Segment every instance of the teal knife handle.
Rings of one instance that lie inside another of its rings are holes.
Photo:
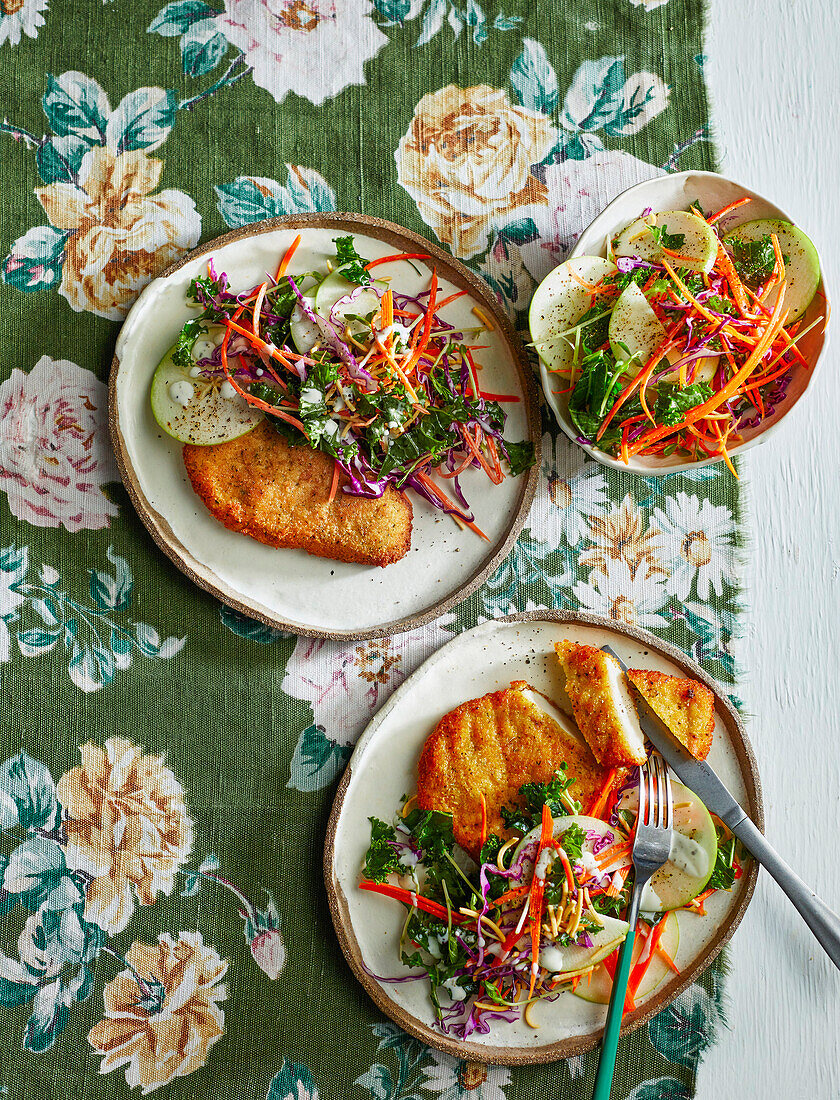
[[[622,1020],[627,986],[631,967],[636,928],[634,923],[628,931],[620,950],[607,1017],[593,1095],[593,1100],[610,1100],[617,1048]]]

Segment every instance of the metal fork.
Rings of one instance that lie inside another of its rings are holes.
[[[669,859],[673,824],[673,802],[669,769],[660,755],[654,752],[639,773],[639,805],[632,854],[634,882],[627,919],[629,927],[619,954],[608,1011],[593,1095],[593,1100],[609,1100],[634,944],[643,889],[651,877]]]

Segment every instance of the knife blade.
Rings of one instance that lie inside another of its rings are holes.
[[[709,765],[694,758],[666,727],[641,696],[637,692],[636,701],[641,729],[685,786],[695,793],[708,809],[716,814],[739,839],[756,860],[766,868],[789,898],[836,967],[840,968],[840,919],[793,870],[773,848]],[[628,667],[608,644],[600,648],[615,659],[626,674]]]

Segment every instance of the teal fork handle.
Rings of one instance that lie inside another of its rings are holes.
[[[622,1020],[627,985],[632,962],[633,948],[636,932],[635,927],[630,927],[620,950],[607,1017],[593,1095],[593,1100],[610,1100],[617,1048]]]

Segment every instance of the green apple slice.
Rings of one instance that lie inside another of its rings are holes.
[[[639,366],[647,362],[665,338],[666,331],[639,287],[630,283],[617,299],[610,322],[608,334],[612,351],[617,361],[632,359],[638,362]],[[709,355],[696,360],[693,366],[692,382],[710,382],[714,377],[717,367],[718,355]],[[666,360],[672,364],[677,363],[681,357],[680,352],[676,349],[667,353]],[[679,371],[675,370],[662,376],[662,381],[675,382],[679,380]]]
[[[315,311],[326,320],[331,317],[340,324],[349,316],[365,317],[376,312],[379,308],[381,295],[388,288],[388,283],[379,281],[364,288],[344,278],[341,267],[326,277],[319,286],[315,296]],[[348,298],[348,302],[340,302],[344,298]]]
[[[739,225],[724,238],[724,244],[731,253],[735,241],[749,243],[775,233],[785,260],[786,274],[785,308],[790,310],[787,324],[802,316],[814,297],[820,282],[821,274],[819,256],[812,242],[801,229],[789,222],[777,219],[759,219]],[[774,288],[765,300],[768,308],[772,309],[778,297],[778,288]]]
[[[255,427],[264,417],[263,413],[247,404],[226,380],[206,379],[199,374],[197,367],[185,367],[172,362],[173,347],[162,359],[153,376],[150,398],[153,415],[162,429],[179,442],[200,445],[212,445],[238,438]]]
[[[674,827],[669,861],[653,875],[642,894],[641,907],[642,912],[654,913],[683,907],[703,891],[714,869],[717,855],[717,836],[714,824],[705,806],[696,795],[681,783],[672,779],[674,811]],[[622,796],[617,808],[635,811],[638,801],[637,790],[629,790]]]
[[[610,288],[593,294],[584,284],[597,287],[606,277],[617,273],[616,265],[601,257],[581,256],[567,261],[556,268],[540,283],[532,299],[529,314],[529,325],[533,344],[540,358],[552,372],[567,371],[573,362],[575,343],[575,326],[592,306],[603,302],[605,312],[609,312],[609,301],[615,292]]]
[[[711,272],[717,255],[718,239],[713,230],[703,219],[688,211],[666,211],[637,219],[620,232],[612,241],[613,254],[618,257],[633,257],[658,263],[666,256],[662,246],[661,235],[653,231],[651,227],[662,230],[672,237],[684,239],[675,247],[670,249],[667,257],[673,266],[699,272]]]
[[[610,321],[608,335],[612,351],[617,361],[637,360],[641,366],[647,362],[666,337],[666,330],[657,317],[641,289],[631,282],[620,294],[615,304]]]
[[[581,978],[574,992],[577,997],[589,1002],[605,1005],[609,1003],[612,990],[612,980],[605,966],[600,965],[589,974]],[[654,956],[640,984],[636,997],[637,1002],[646,999],[660,986],[672,971],[658,955]],[[661,945],[671,958],[675,959],[679,947],[680,933],[678,915],[674,913],[668,919],[660,940]],[[644,939],[637,935],[633,949],[633,964],[636,963],[644,947]]]
[[[290,317],[290,332],[291,338],[296,348],[302,355],[306,355],[313,347],[323,339],[323,334],[318,325],[311,321],[298,303],[294,308]],[[311,311],[316,312],[316,302],[314,297],[307,295],[302,295]]]

